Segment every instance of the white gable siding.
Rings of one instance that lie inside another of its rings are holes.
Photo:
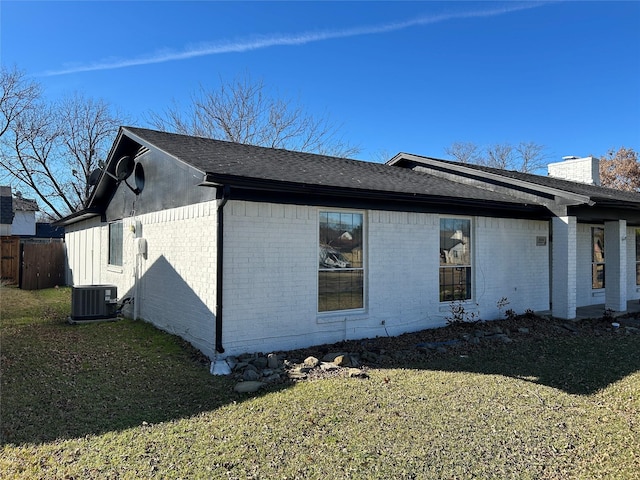
[[[36,231],[35,212],[33,211],[15,211],[14,214],[13,222],[11,226],[11,235],[19,236],[22,235],[35,235]]]
[[[439,303],[439,216],[434,214],[378,211],[365,211],[365,313],[317,314],[318,208],[231,201],[225,208],[225,267],[223,344],[228,354],[258,351],[286,350],[310,345],[401,333],[444,325],[449,311],[448,304]],[[536,246],[536,237],[548,237],[548,222],[474,218],[474,300],[467,306],[483,319],[490,320],[501,315],[496,304],[503,296],[509,300],[509,307],[520,314],[527,309],[544,310],[549,309],[548,245]]]
[[[84,221],[65,227],[65,242],[68,265],[67,276],[67,283],[71,285],[88,285],[100,283],[102,262],[101,256],[103,237],[103,231],[106,227],[102,225],[98,217]]]

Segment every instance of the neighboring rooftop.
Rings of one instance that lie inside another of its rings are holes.
[[[39,208],[35,199],[28,199],[23,197],[21,192],[16,192],[13,197],[13,212],[22,211],[39,211]]]

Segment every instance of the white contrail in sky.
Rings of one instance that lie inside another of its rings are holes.
[[[454,19],[496,16],[541,6],[549,2],[538,2],[522,4],[506,4],[499,8],[477,11],[470,11],[421,17],[405,21],[373,26],[365,26],[333,31],[310,32],[288,35],[261,36],[241,41],[231,42],[222,42],[200,46],[181,51],[169,51],[157,52],[148,56],[129,59],[111,60],[43,72],[41,76],[54,76],[93,71],[110,70],[143,65],[154,64],[220,54],[244,52],[278,46],[292,46],[327,40],[368,35],[380,34],[397,31],[413,27],[442,22]]]

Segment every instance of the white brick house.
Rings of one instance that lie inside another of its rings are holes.
[[[551,310],[557,317],[574,318],[577,306],[599,304],[623,312],[629,300],[640,298],[639,250],[640,195],[546,177],[489,169],[405,154],[381,164],[244,145],[128,127],[121,128],[87,208],[58,222],[66,227],[70,284],[116,284],[119,296],[135,299],[126,313],[181,336],[210,356],[289,349],[343,340],[404,333],[444,325],[452,302],[462,301],[466,311],[487,320],[499,317],[498,301],[505,297],[515,312]]]

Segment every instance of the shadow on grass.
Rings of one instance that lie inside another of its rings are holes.
[[[477,324],[463,324],[401,335],[394,338],[380,338],[341,342],[293,352],[294,357],[304,358],[308,355],[321,357],[328,352],[351,352],[362,358],[369,358],[373,352],[379,360],[364,365],[372,367],[449,371],[506,376],[558,389],[570,394],[591,395],[640,370],[640,320],[633,318],[627,320],[634,327],[627,331],[624,326],[618,331],[612,331],[609,319],[593,319],[575,323],[539,317],[527,318],[523,316],[510,321],[502,320]],[[476,344],[461,339],[473,337],[478,330],[490,335]],[[509,331],[509,343],[503,343],[501,334],[489,339],[494,330]],[[438,352],[437,347],[444,347],[443,352]]]
[[[437,357],[425,363],[422,368],[427,368],[435,370],[501,375],[555,388],[570,394],[591,395],[640,370],[640,335],[620,335],[593,336],[582,336],[551,338],[540,340],[524,339],[510,344],[483,348],[467,353],[463,350],[459,353]]]
[[[159,331],[148,323],[123,320],[119,322],[72,326],[62,322],[2,328],[2,358],[0,444],[41,443],[118,431],[142,425],[177,420],[220,408],[228,404],[248,398],[235,393],[231,378],[211,375],[200,354],[179,338]]]
[[[1,390],[1,444],[41,443],[118,431],[143,425],[178,420],[221,408],[252,397],[234,393],[234,379],[211,375],[201,355],[178,337],[166,334],[147,323],[127,320],[112,323],[72,326],[59,320],[31,325],[2,326]],[[485,342],[477,346],[461,342],[449,348],[446,353],[422,352],[415,345],[432,338],[436,331],[425,331],[400,337],[346,342],[316,347],[315,353],[340,350],[357,353],[383,351],[389,360],[371,363],[372,368],[400,368],[501,375],[555,388],[571,394],[590,395],[640,370],[640,334],[608,333],[596,336],[588,333],[540,337],[535,335],[515,335],[512,344]],[[461,332],[440,330],[438,338],[451,334],[451,339]],[[288,388],[289,384],[269,387],[269,391]],[[315,349],[305,349],[304,354],[313,354]],[[287,352],[294,356],[302,352]]]

